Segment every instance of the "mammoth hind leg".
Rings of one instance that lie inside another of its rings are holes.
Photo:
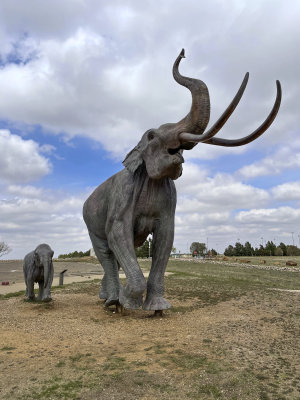
[[[119,300],[119,294],[120,284],[119,279],[118,264],[112,252],[109,248],[106,240],[101,239],[95,235],[93,233],[89,232],[90,237],[92,242],[95,253],[100,263],[104,270],[104,275],[99,295],[99,297],[106,300],[104,305],[109,306],[114,304],[118,304]]]
[[[108,293],[108,287],[107,289],[108,283],[108,276],[104,271],[104,276],[103,276],[101,284],[99,293],[99,297],[100,299],[104,299],[105,301],[109,298]],[[118,272],[120,270],[120,266],[114,256],[114,260],[112,260],[113,263],[117,263],[118,268]],[[115,304],[114,302],[111,304]],[[112,267],[115,268],[115,267],[116,266]]]
[[[106,300],[108,298],[107,281],[107,273],[106,275],[104,271],[104,276],[103,276],[100,288],[99,294],[99,298],[102,299]]]

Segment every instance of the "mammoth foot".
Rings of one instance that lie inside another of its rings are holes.
[[[112,305],[118,305],[119,303],[119,298],[112,297],[112,298],[107,299],[104,304],[106,308],[107,307],[108,307]]]
[[[109,293],[106,289],[105,291],[101,289],[99,295],[100,299],[104,299],[105,301],[104,303],[105,307],[108,307],[112,305],[117,305],[119,302],[119,290],[111,290]]]
[[[122,306],[127,309],[138,309],[143,303],[143,299],[142,295],[138,295],[140,296],[134,298],[132,297],[126,296],[125,291],[123,287],[120,288],[119,297],[119,301]]]
[[[43,303],[44,302],[48,302],[52,301],[52,300],[51,296],[46,296],[42,298]]]
[[[34,295],[32,296],[26,296],[25,300],[28,301],[35,301],[35,299],[36,299]]]
[[[156,296],[152,296],[154,297],[147,297],[143,305],[143,309],[146,310],[160,311],[162,310],[169,309],[171,306],[169,302],[162,297]]]

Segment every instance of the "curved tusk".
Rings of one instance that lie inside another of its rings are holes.
[[[245,75],[241,85],[233,100],[221,116],[217,121],[208,131],[204,133],[203,141],[205,141],[210,138],[216,135],[219,131],[224,125],[231,115],[239,103],[240,100],[244,92],[248,82],[249,77],[249,73],[248,71]]]
[[[226,109],[221,116],[211,128],[201,136],[195,140],[193,140],[193,134],[188,133],[184,133],[180,136],[180,140],[185,142],[187,141],[202,142],[206,141],[216,135],[221,128],[222,128],[233,112],[237,106],[244,92],[248,82],[249,76],[249,71],[245,75],[241,85],[235,96],[232,101]]]
[[[195,137],[195,135],[187,133],[180,134],[180,140],[191,142],[203,142],[207,144],[222,146],[230,147],[234,147],[243,145],[247,144],[256,139],[260,136],[267,130],[274,120],[278,112],[280,106],[282,95],[281,85],[279,81],[276,81],[277,91],[276,100],[270,113],[264,122],[253,132],[247,136],[239,139],[227,139],[213,138],[211,135],[209,139],[203,137],[211,131],[218,124],[219,124],[227,110],[225,112],[211,129],[201,137]],[[223,126],[228,118],[224,121]],[[245,81],[246,75],[244,79]]]

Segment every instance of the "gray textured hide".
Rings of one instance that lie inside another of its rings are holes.
[[[51,301],[51,296],[50,291],[53,279],[54,272],[52,258],[54,253],[50,246],[46,244],[40,244],[35,250],[27,254],[24,259],[23,268],[24,276],[26,287],[26,298],[29,300],[35,300],[34,288],[34,284],[36,281],[39,285],[38,300],[45,301]]]
[[[209,120],[210,106],[208,90],[203,81],[182,76],[178,70],[179,63],[184,56],[184,49],[177,58],[173,67],[173,76],[176,81],[190,90],[192,95],[192,106],[188,115],[178,122],[165,124],[156,129],[151,129],[145,132],[137,146],[127,155],[123,163],[125,168],[100,185],[84,203],[83,214],[96,255],[105,270],[99,297],[106,300],[106,306],[121,303],[125,308],[136,309],[143,305],[144,310],[161,310],[169,308],[170,304],[164,298],[164,275],[174,238],[174,218],[176,203],[176,191],[173,181],[182,174],[183,150],[191,150],[197,143],[202,142],[206,144],[226,146],[239,146],[250,142],[258,137],[270,126],[279,109],[281,97],[281,86],[277,80],[277,97],[271,112],[263,124],[251,134],[241,139],[228,140],[213,137],[222,127],[236,107],[245,89],[250,74],[246,74],[241,86],[233,100],[219,119],[209,130],[204,133]],[[135,247],[140,246],[151,232],[153,235],[153,254],[151,270],[147,283],[140,268],[135,255]],[[127,280],[126,287],[120,286],[118,272],[119,266],[124,270]],[[147,289],[146,297],[143,303],[143,293]]]

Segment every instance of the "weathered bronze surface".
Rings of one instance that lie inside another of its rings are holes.
[[[246,74],[241,86],[231,103],[215,124],[205,132],[210,116],[210,103],[208,89],[203,81],[182,76],[179,72],[178,67],[181,59],[185,57],[183,49],[173,65],[173,76],[178,83],[188,88],[192,95],[192,104],[190,112],[179,122],[165,124],[156,129],[147,130],[135,148],[130,151],[123,162],[125,168],[100,185],[84,203],[83,214],[95,252],[105,271],[99,296],[104,299],[106,306],[119,303],[125,308],[136,309],[142,306],[146,310],[166,310],[171,306],[164,296],[164,276],[174,237],[174,219],[176,203],[176,193],[174,181],[182,175],[183,151],[192,149],[199,142],[222,146],[238,146],[246,144],[254,140],[267,130],[275,118],[279,109],[281,100],[281,89],[280,82],[276,81],[277,93],[275,103],[269,115],[259,128],[249,135],[240,139],[229,140],[214,137],[223,126],[236,107],[244,92],[249,74]],[[153,256],[150,274],[147,283],[135,257],[135,247],[140,246],[151,232],[153,236]],[[127,282],[126,287],[120,286],[118,272],[119,266],[125,271]],[[142,296],[147,288],[145,301]]]

